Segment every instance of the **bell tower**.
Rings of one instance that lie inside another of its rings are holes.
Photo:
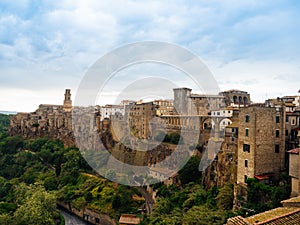
[[[66,89],[65,92],[65,96],[63,106],[63,110],[67,112],[71,112],[72,110],[72,105],[71,94],[70,89]]]

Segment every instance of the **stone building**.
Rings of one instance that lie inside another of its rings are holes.
[[[65,93],[64,104],[62,105],[57,105],[41,104],[38,109],[34,112],[30,113],[19,113],[15,115],[10,118],[10,124],[9,133],[12,135],[19,135],[25,138],[30,138],[45,137],[53,139],[59,139],[63,141],[65,145],[75,145],[74,137],[72,131],[72,108],[71,93],[68,88]]]
[[[193,89],[185,88],[175,88],[174,90],[173,88],[174,94],[174,107],[178,114],[183,115],[210,115],[211,110],[218,110],[225,107],[224,102],[224,96],[218,95],[193,94],[191,91]]]
[[[299,148],[296,148],[288,151],[289,155],[289,175],[291,178],[291,197],[294,197],[299,195],[300,191],[300,187],[299,182],[300,182],[299,178],[300,173],[299,168],[299,164],[300,160],[299,155]]]
[[[237,90],[231,89],[233,90],[223,91],[225,92],[220,92],[219,95],[221,95],[225,97],[225,102],[226,106],[240,107],[244,107],[250,105],[251,103],[250,98],[250,94],[244,91]]]
[[[152,128],[150,124],[152,119],[156,116],[156,106],[151,102],[144,103],[142,102],[138,102],[130,105],[129,113],[129,117],[128,119],[130,131],[135,137],[146,139],[152,136]]]
[[[72,104],[71,95],[71,91],[70,89],[66,89],[65,92],[65,96],[63,104],[63,110],[67,112],[71,112],[72,110]]]
[[[173,115],[174,113],[174,109],[173,100],[164,100],[160,99],[158,100],[154,100],[154,104],[157,106],[156,111],[156,115],[158,116],[169,115]]]
[[[239,117],[238,148],[237,184],[246,188],[246,182],[247,178],[256,178],[261,181],[267,183],[271,183],[279,179],[279,173],[285,169],[285,110],[284,106],[280,107],[267,107],[263,104],[254,104],[240,109]]]
[[[122,119],[124,117],[125,113],[125,107],[121,105],[114,105],[108,104],[104,106],[101,106],[100,109],[100,113],[101,121],[105,119],[106,118],[111,119],[112,117],[116,117]]]
[[[286,128],[285,133],[286,145],[286,149],[292,149],[298,147],[298,140],[297,136],[298,128],[300,125],[300,96],[285,96],[281,98],[280,97],[273,99],[269,99],[265,101],[266,106],[270,107],[274,107],[279,106],[283,104],[285,106],[286,116]]]

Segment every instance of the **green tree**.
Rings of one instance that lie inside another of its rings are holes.
[[[184,167],[179,171],[179,178],[182,184],[187,184],[190,182],[196,181],[201,179],[201,173],[198,169],[200,161],[197,157],[193,156],[194,157],[191,157]]]
[[[11,115],[0,114],[0,133],[3,133],[8,131],[10,116]]]
[[[184,225],[223,225],[225,222],[225,217],[222,211],[215,211],[211,210],[204,206],[194,206],[183,216],[182,223]]]
[[[233,189],[232,185],[228,184],[220,188],[220,189],[218,194],[216,198],[218,208],[222,210],[231,210],[233,206],[233,200],[234,196],[233,193]]]
[[[13,217],[14,221],[14,224],[19,225],[24,225],[22,224],[31,225],[53,225],[55,224],[54,220],[54,216],[56,211],[56,197],[45,190],[45,189],[40,183],[36,183],[33,185],[28,186],[21,184],[22,186],[17,193],[18,198],[21,204],[20,205],[15,212]],[[24,196],[20,196],[23,192]]]

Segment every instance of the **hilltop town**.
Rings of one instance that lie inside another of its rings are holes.
[[[36,111],[31,113],[19,113],[11,117],[9,131],[10,135],[19,135],[25,138],[31,138],[44,137],[62,140],[65,146],[78,146],[75,133],[90,130],[96,131],[101,138],[106,137],[104,143],[116,155],[115,144],[128,140],[129,146],[135,146],[135,142],[140,140],[151,141],[158,141],[161,135],[165,136],[179,134],[178,140],[172,144],[188,143],[193,151],[193,155],[206,160],[209,164],[202,168],[203,182],[207,188],[224,185],[228,183],[234,184],[234,198],[233,205],[235,209],[239,209],[247,197],[247,181],[252,178],[261,183],[273,186],[282,182],[282,175],[287,174],[290,178],[291,191],[290,196],[297,197],[300,193],[299,175],[300,171],[299,141],[300,137],[300,95],[278,97],[274,99],[266,99],[264,103],[253,103],[248,92],[237,90],[223,91],[216,95],[194,94],[190,88],[175,88],[173,99],[159,99],[149,102],[125,100],[118,105],[95,106],[87,108],[72,105],[71,92],[68,88],[65,93],[65,97],[62,105],[40,105]],[[163,146],[144,156],[143,165],[152,165],[172,154],[173,148]],[[299,202],[294,200],[284,204],[286,208],[290,209],[276,219],[300,213]],[[253,224],[241,217],[228,219],[228,224]],[[156,168],[150,174],[155,178],[168,178],[162,169]],[[85,125],[84,112],[89,113],[93,125]],[[176,184],[177,180],[174,175],[166,184]],[[196,136],[194,143],[189,142],[188,137]],[[118,150],[127,148],[118,146]],[[118,156],[126,162],[123,156]],[[262,221],[256,218],[258,223]]]

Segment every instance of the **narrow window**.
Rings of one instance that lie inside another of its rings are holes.
[[[245,167],[248,167],[248,160],[246,158],[245,163]]]
[[[275,153],[279,153],[280,149],[280,145],[278,144],[276,144],[275,147]]]
[[[245,130],[245,136],[249,136],[249,129],[247,127]]]
[[[276,131],[276,137],[279,137],[280,133],[278,129]]]
[[[249,115],[246,115],[245,120],[246,123],[250,122],[249,121]]]
[[[277,115],[276,118],[276,123],[280,123],[280,116]]]
[[[247,175],[244,175],[244,182],[247,183],[247,179],[248,179]]]

